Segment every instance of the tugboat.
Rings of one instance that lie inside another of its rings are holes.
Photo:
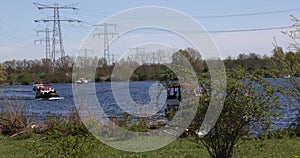
[[[33,90],[36,92],[35,99],[40,99],[53,100],[57,100],[62,99],[58,94],[51,84],[44,84],[40,83],[42,84],[35,84]]]

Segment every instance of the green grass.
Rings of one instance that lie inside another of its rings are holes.
[[[129,157],[133,158],[146,157],[152,158],[153,157],[163,157],[161,158],[170,157],[209,157],[209,156],[204,146],[186,138],[180,138],[175,141],[167,146],[163,148],[153,151],[138,153],[120,151],[98,142],[99,141],[95,139],[89,140],[89,144],[96,144],[90,148],[86,149],[90,151],[84,157],[109,157]],[[257,157],[260,158],[273,157],[280,158],[291,158],[300,157],[300,138],[286,138],[278,139],[274,138],[272,139],[263,139],[241,140],[235,147],[234,157],[249,158]],[[41,137],[37,136],[24,139],[8,138],[10,137],[0,136],[0,157],[36,157],[37,155],[33,150],[37,150],[32,147],[41,147],[45,149],[48,148],[51,150],[51,146],[49,146],[49,140],[41,139]],[[49,157],[49,155],[41,155],[41,157]]]
[[[240,141],[240,142],[237,146],[236,145],[234,157],[249,158],[255,157],[258,158],[265,158],[269,157],[284,158],[296,158],[300,157],[300,137],[295,137],[297,138],[289,138],[275,139],[277,138],[267,139],[263,140],[263,139],[244,141]]]
[[[22,157],[29,157],[31,156],[27,149],[22,146],[32,141],[32,139],[17,139],[1,136],[0,137],[0,157],[10,158],[17,157],[17,158]]]

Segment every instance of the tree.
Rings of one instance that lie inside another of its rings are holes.
[[[200,52],[199,52],[196,50],[192,48],[187,48],[183,50],[181,49],[177,52],[175,53],[181,53],[189,62],[192,65],[193,69],[197,72],[195,73],[199,73],[203,72],[204,68],[204,66],[201,56]],[[174,61],[174,57],[173,55],[173,59]]]
[[[139,67],[139,65],[136,61],[128,59],[129,60],[123,59],[120,60],[120,61],[116,63],[113,71],[112,76],[111,75],[113,81],[128,81],[130,78],[132,74],[137,67]],[[140,75],[145,75],[144,73]]]
[[[291,50],[295,50],[293,51],[299,52],[300,44],[299,42],[300,38],[300,29],[299,25],[300,23],[300,19],[299,19],[296,17],[292,15],[291,14],[291,19],[293,23],[292,26],[293,26],[293,30],[290,30],[290,29],[287,31],[282,31],[283,34],[288,36],[292,41],[292,43],[290,43],[288,47]]]
[[[227,93],[222,111],[217,121],[214,126],[211,124],[206,124],[202,126],[212,126],[211,130],[207,131],[200,131],[196,132],[200,141],[202,142],[207,149],[211,157],[216,158],[230,158],[233,154],[234,146],[240,138],[249,134],[250,130],[256,130],[265,131],[269,126],[269,120],[274,113],[270,113],[270,110],[277,108],[277,98],[273,96],[274,88],[270,87],[268,83],[262,78],[258,76],[248,75],[242,70],[235,71],[235,77],[229,77],[227,80],[227,86],[226,93]],[[208,108],[210,100],[212,97],[210,86],[211,83],[205,81],[201,83],[204,90],[203,93],[200,97],[200,105],[195,118],[188,131],[197,131],[202,124]]]
[[[3,70],[1,63],[0,65],[0,85],[1,85],[5,83],[6,83],[6,77]]]
[[[281,77],[287,74],[288,74],[288,66],[285,60],[285,54],[282,48],[283,47],[275,46],[275,48],[273,50],[273,54],[272,58],[273,66],[275,67],[272,67],[276,69],[280,72],[278,72],[280,76]]]
[[[285,56],[285,61],[287,66],[287,70],[290,75],[295,76],[297,74],[297,70],[299,70],[300,66],[300,60],[298,59],[296,54],[292,52],[287,52]]]
[[[293,72],[293,75],[289,80],[291,84],[291,86],[285,86],[284,89],[286,89],[288,96],[286,97],[291,98],[295,98],[298,103],[300,103],[300,82],[299,78],[294,77],[297,75],[299,76],[300,74],[300,64],[299,66],[300,58],[300,42],[299,44],[300,38],[300,19],[297,18],[293,16],[291,16],[294,23],[292,26],[294,26],[293,28],[295,29],[287,31],[282,31],[282,33],[288,36],[293,42],[289,44],[288,48],[291,50],[295,51],[295,53],[291,52],[288,52],[286,55],[286,62],[289,66],[291,72]],[[296,123],[296,132],[300,137],[300,115]]]

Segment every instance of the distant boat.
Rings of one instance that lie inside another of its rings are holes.
[[[40,99],[53,100],[57,100],[62,99],[58,94],[51,84],[45,84],[39,83],[41,84],[34,84],[33,90],[36,92],[35,99]]]
[[[88,80],[84,78],[80,78],[75,82],[78,84],[83,84],[88,83]]]

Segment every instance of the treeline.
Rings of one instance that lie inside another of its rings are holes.
[[[54,73],[52,73],[50,60],[43,59],[39,60],[16,60],[6,61],[1,64],[1,69],[0,74],[3,74],[2,78],[0,75],[0,84],[7,84],[11,85],[24,84],[32,84],[32,82],[47,82],[64,83],[71,82],[73,61],[73,58],[67,56],[63,59],[57,60],[54,65],[56,66]],[[64,65],[61,64],[61,60],[63,60]]]
[[[282,48],[281,47],[277,47],[272,50],[273,54],[270,56],[265,56],[267,55],[262,56],[254,53],[246,54],[239,54],[237,58],[235,59],[231,57],[227,57],[224,61],[225,66],[227,71],[227,73],[230,73],[232,69],[233,70],[238,68],[242,68],[246,70],[246,72],[248,72],[252,74],[258,74],[265,77],[270,78],[275,77],[280,78],[300,76],[300,51],[292,52],[293,51],[284,52]]]
[[[65,83],[72,83],[72,74],[74,66],[81,66],[94,67],[96,70],[95,76],[89,76],[86,78],[97,81],[95,82],[110,81],[111,79],[111,75],[116,65],[126,72],[127,69],[134,69],[134,70],[129,79],[133,81],[157,80],[161,80],[170,75],[172,75],[172,72],[166,65],[176,60],[173,54],[169,59],[157,61],[135,60],[137,59],[129,58],[123,59],[111,65],[107,64],[106,59],[95,59],[97,58],[90,59],[79,57],[76,60],[72,57],[67,56],[64,59],[56,60],[54,72],[51,68],[51,61],[43,59],[39,60],[12,60],[3,62],[0,66],[0,84],[7,84],[11,85],[22,84],[32,84],[33,81],[40,82]],[[281,47],[274,47],[272,56],[262,55],[264,56],[255,53],[245,54],[240,54],[235,58],[229,56],[223,60],[227,73],[229,74],[237,69],[243,69],[247,72],[253,74],[258,74],[267,78],[279,77],[277,78],[287,77],[300,76],[300,51],[292,52],[293,51],[284,52]],[[206,65],[205,61],[197,51],[191,48],[178,50],[175,54],[179,53],[184,56],[190,63],[199,77],[207,76],[206,75],[209,71]],[[162,56],[155,56],[152,58],[162,58]],[[150,59],[146,55],[145,59]],[[74,65],[75,62],[78,65]]]

